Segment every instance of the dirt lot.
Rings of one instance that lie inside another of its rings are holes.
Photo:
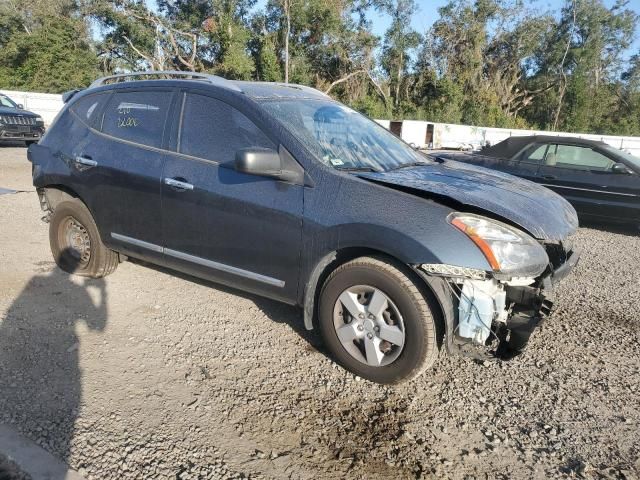
[[[527,352],[509,363],[478,364],[466,359],[442,356],[435,368],[411,384],[393,389],[361,381],[334,364],[323,352],[319,337],[303,330],[300,310],[134,262],[123,263],[108,279],[89,281],[69,276],[56,269],[49,252],[47,224],[42,223],[37,198],[30,184],[30,168],[23,148],[1,148],[0,153],[0,186],[28,192],[0,195],[0,422],[9,424],[67,462],[88,478],[419,478],[434,475],[452,478],[545,478],[552,476],[599,478],[640,478],[640,238],[636,233],[582,228],[577,242],[585,250],[575,274],[560,287],[556,313],[534,337]]]

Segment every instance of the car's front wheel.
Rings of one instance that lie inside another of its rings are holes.
[[[103,277],[113,272],[119,264],[119,258],[117,253],[107,248],[102,242],[96,225],[90,212],[83,202],[75,198],[70,200],[64,201],[57,205],[50,219],[49,235],[52,254],[58,266],[64,271],[78,275],[96,278]]]
[[[324,341],[340,364],[357,375],[372,381],[385,384],[395,384],[412,379],[434,364],[439,351],[436,324],[430,304],[405,266],[377,257],[362,257],[343,264],[328,276],[320,295],[319,322]]]

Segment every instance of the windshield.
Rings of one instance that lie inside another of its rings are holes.
[[[262,102],[263,107],[269,112],[308,147],[323,163],[336,169],[386,171],[405,165],[420,163],[433,163],[427,157],[409,146],[378,124],[346,106],[327,100],[279,100]]]
[[[7,97],[3,95],[0,95],[0,105],[3,107],[13,108],[17,108],[17,106],[12,100]]]
[[[636,170],[640,170],[640,158],[633,155],[622,150],[616,148],[608,145],[602,147],[603,149],[620,157],[621,157]]]

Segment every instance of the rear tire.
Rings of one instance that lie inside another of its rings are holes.
[[[321,290],[319,306],[319,324],[324,341],[338,362],[348,370],[361,377],[381,384],[397,384],[411,380],[433,365],[439,353],[437,338],[437,328],[429,301],[421,292],[419,287],[412,279],[411,272],[406,266],[378,257],[361,257],[346,263],[330,274]]]
[[[50,220],[49,236],[51,249],[56,264],[64,271],[78,275],[96,278],[101,278],[113,272],[117,268],[119,261],[118,253],[107,248],[102,242],[97,227],[89,210],[79,199],[74,198],[62,202],[56,206]]]

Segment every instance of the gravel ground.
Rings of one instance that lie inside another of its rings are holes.
[[[364,382],[335,365],[326,355],[317,334],[304,331],[299,309],[134,262],[126,262],[103,281],[70,277],[54,267],[35,192],[0,195],[0,421],[11,425],[91,479],[178,478],[421,478],[433,475],[451,478],[640,478],[640,417],[640,236],[631,232],[581,228],[576,242],[583,248],[582,260],[572,276],[560,286],[554,315],[535,334],[525,354],[507,363],[477,363],[464,358],[441,356],[434,369],[408,385],[392,388]],[[0,187],[32,191],[24,148],[1,148],[0,153]]]

